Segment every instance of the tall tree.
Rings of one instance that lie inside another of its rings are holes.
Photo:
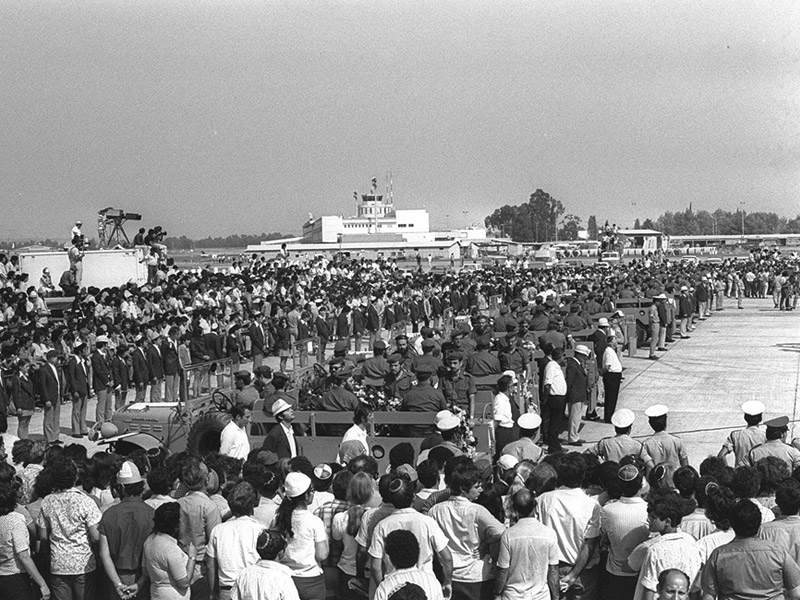
[[[589,240],[597,240],[598,236],[598,229],[596,217],[595,215],[589,215],[587,225],[588,235]]]

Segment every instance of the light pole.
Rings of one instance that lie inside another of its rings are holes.
[[[636,208],[638,205],[638,203],[636,202],[631,202],[632,211],[634,218],[634,226],[637,218],[636,215]]]
[[[467,224],[468,227],[469,223],[467,216],[469,213],[469,211],[467,210],[462,210],[462,213]]]

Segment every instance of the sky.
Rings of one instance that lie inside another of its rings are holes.
[[[772,211],[791,218],[800,212],[800,1],[711,0],[365,1],[46,0],[3,0],[0,4],[0,202],[0,240],[67,236],[75,218],[94,228],[97,210],[110,206],[143,215],[142,226],[162,225],[170,234],[194,237],[271,232],[298,233],[308,214],[354,214],[353,191],[367,192],[373,176],[384,186],[390,171],[397,208],[428,208],[435,229],[479,223],[498,206],[523,203],[539,187],[561,201],[569,213],[630,226],[634,220],[686,208]]]

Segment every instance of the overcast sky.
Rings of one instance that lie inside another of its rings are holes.
[[[96,211],[109,205],[144,215],[143,226],[161,224],[172,234],[194,237],[275,231],[298,232],[308,214],[353,214],[352,191],[367,192],[370,179],[392,172],[398,208],[427,208],[438,228],[479,222],[497,206],[524,202],[537,187],[550,192],[572,213],[631,226],[634,216],[654,217],[666,210],[682,210],[691,201],[696,209],[770,210],[790,217],[800,213],[800,4],[797,0],[467,1],[239,1],[1,0],[0,5],[0,200],[3,208],[0,238],[65,236],[77,217],[94,233]]]

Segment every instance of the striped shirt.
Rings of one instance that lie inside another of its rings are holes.
[[[388,600],[389,596],[408,582],[419,586],[424,590],[427,600],[443,600],[442,586],[433,574],[416,568],[408,568],[406,569],[399,569],[386,576],[376,589],[374,600]]]
[[[630,554],[638,545],[648,539],[649,533],[647,511],[647,503],[640,497],[623,497],[616,501],[611,501],[601,508],[600,513],[601,532],[609,542],[609,553],[606,565],[606,570],[613,575],[635,577],[637,573],[629,567],[627,562]]]

